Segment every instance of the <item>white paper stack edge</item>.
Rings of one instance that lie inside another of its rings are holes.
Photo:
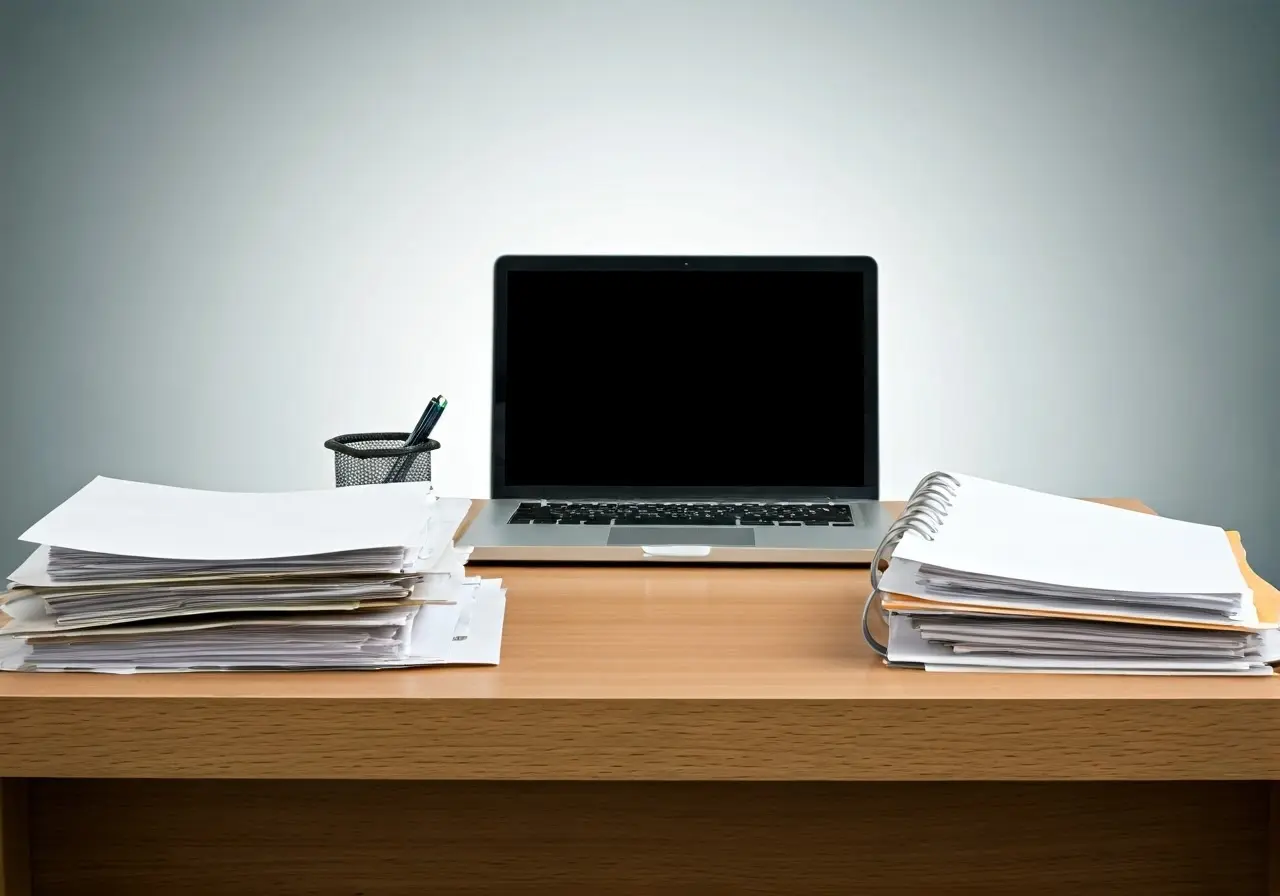
[[[21,539],[40,545],[16,572],[0,604],[9,621],[0,631],[0,669],[24,671],[156,672],[288,669],[375,669],[452,664],[496,665],[499,661],[506,601],[502,580],[466,576],[468,553],[451,540],[471,505],[467,499],[439,498],[426,483],[397,483],[302,492],[238,493],[192,490],[98,477],[24,533]]]

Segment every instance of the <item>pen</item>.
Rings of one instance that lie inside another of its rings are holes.
[[[437,395],[430,400],[421,415],[402,447],[407,447],[418,444],[426,438],[424,431],[429,421],[439,406],[441,396]],[[395,460],[382,481],[385,484],[404,480],[413,461],[413,455],[404,455]]]
[[[428,419],[421,437],[423,439],[429,437],[448,404],[447,399],[441,399]]]
[[[441,396],[437,395],[431,399],[425,408],[405,444],[406,446],[416,444],[425,437],[424,428],[440,402]]]

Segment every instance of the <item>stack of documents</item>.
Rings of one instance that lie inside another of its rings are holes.
[[[21,536],[39,546],[13,575],[0,607],[10,620],[0,630],[0,670],[146,672],[252,669],[367,669],[446,664],[498,664],[506,602],[501,580],[466,576],[467,551],[454,546],[453,535],[469,509],[469,500],[435,497],[428,483],[396,483],[291,493],[232,493],[191,490],[98,477]]]
[[[881,558],[893,548],[886,568],[875,567],[873,603],[888,615],[888,642],[881,646],[864,623],[864,632],[890,665],[941,671],[994,671],[1185,675],[1270,675],[1275,661],[1280,594],[1250,570],[1237,532],[1038,492],[960,474],[937,473],[921,482],[880,552]]]

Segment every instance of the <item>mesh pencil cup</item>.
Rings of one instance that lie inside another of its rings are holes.
[[[437,441],[430,439],[408,446],[404,444],[411,434],[406,432],[364,433],[341,435],[326,441],[325,446],[334,452],[335,470],[335,483],[337,487],[397,482],[431,482],[431,452],[441,447]]]

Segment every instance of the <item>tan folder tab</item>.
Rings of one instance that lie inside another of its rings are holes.
[[[1240,533],[1228,530],[1227,535],[1241,571],[1248,585],[1253,590],[1253,597],[1260,622],[1273,624],[1280,623],[1280,590],[1260,577],[1248,564]]]

